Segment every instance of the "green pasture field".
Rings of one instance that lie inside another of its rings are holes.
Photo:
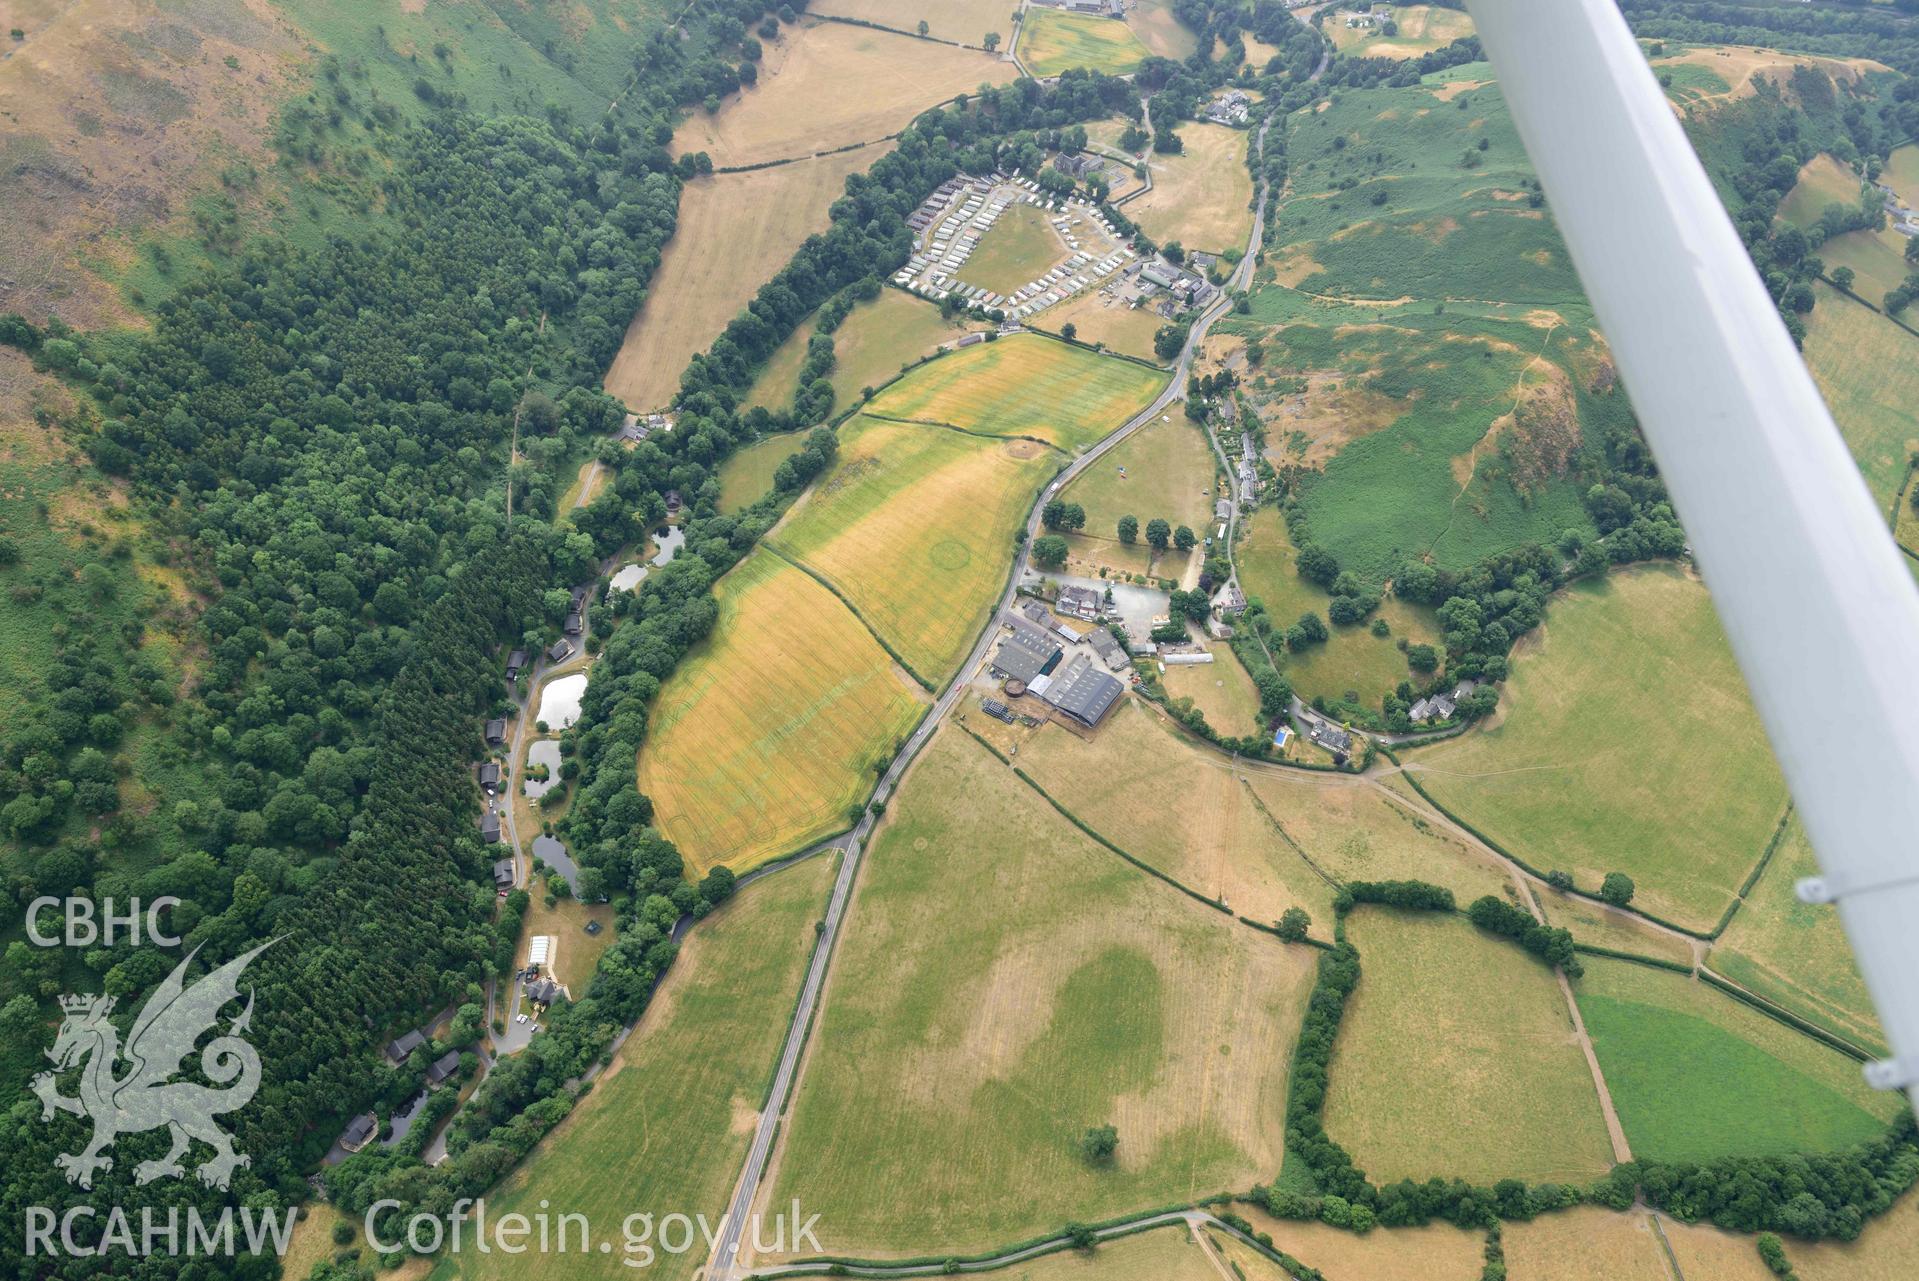
[[[944,428],[861,417],[842,426],[840,450],[834,469],[819,480],[769,542],[775,550],[819,573],[845,594],[859,613],[921,677],[936,683],[951,674],[968,652],[1007,578],[1016,534],[1044,481],[1056,470],[1059,457],[1033,441],[990,439]]]
[[[887,758],[924,710],[923,694],[889,658],[864,625],[826,588],[769,550],[760,549],[721,579],[716,588],[719,617],[711,635],[694,648],[665,684],[652,712],[652,733],[637,762],[639,789],[653,800],[656,826],[676,843],[695,877],[720,864],[741,871],[848,826],[847,809],[872,789],[875,766]]]
[[[1492,300],[1546,307],[1581,304],[1584,297],[1564,247],[1544,209],[1531,208],[1526,189],[1534,174],[1496,86],[1466,89],[1416,87],[1342,91],[1325,111],[1294,113],[1288,120],[1289,186],[1278,215],[1280,236],[1271,256],[1309,260],[1294,283],[1311,293],[1370,299]]]
[[[1772,860],[1709,955],[1708,963],[1717,972],[1819,1026],[1874,1054],[1883,1054],[1887,1046],[1834,906],[1804,904],[1793,891],[1796,880],[1819,874],[1817,860],[1796,814],[1790,821]]]
[[[1347,919],[1347,935],[1360,951],[1361,978],[1344,1015],[1329,1072],[1324,1126],[1376,1183],[1441,1176],[1487,1185],[1507,1176],[1534,1181],[1584,1182],[1603,1174],[1611,1166],[1611,1150],[1597,1094],[1554,974],[1521,948],[1482,934],[1461,918],[1364,907]]]
[[[1494,721],[1469,735],[1405,755],[1408,768],[1441,804],[1540,870],[1565,869],[1587,891],[1596,891],[1606,872],[1624,871],[1637,882],[1635,905],[1697,930],[1711,930],[1759,859],[1785,807],[1785,787],[1703,585],[1678,568],[1659,565],[1580,582],[1553,601],[1543,630],[1520,645]]]
[[[1880,178],[1905,200],[1909,207],[1919,208],[1919,144],[1908,144],[1893,150]]]
[[[771,490],[775,472],[781,463],[799,451],[805,442],[805,433],[796,431],[767,437],[735,452],[722,463],[718,472],[721,488],[719,507],[722,514],[733,514],[757,501]]]
[[[802,1078],[788,1115],[768,1205],[802,1199],[828,1252],[870,1256],[979,1251],[1058,1227],[1246,1186],[1279,1168],[1288,1064],[1312,976],[1312,955],[1194,902],[1094,844],[961,728],[946,727],[918,760],[894,797],[861,874]],[[1092,1167],[1078,1149],[1086,1129],[1110,1123],[1118,1130],[1117,1156],[1107,1168]]]
[[[1861,231],[1849,232],[1824,242],[1818,252],[1829,274],[1841,266],[1850,268],[1855,272],[1854,292],[1877,306],[1882,306],[1885,295],[1901,285],[1914,268],[1903,257],[1905,238],[1888,228],[1877,231]]]
[[[634,1032],[574,1111],[488,1199],[489,1217],[516,1212],[534,1215],[548,1202],[552,1213],[583,1213],[599,1239],[616,1241],[613,1254],[532,1254],[519,1258],[467,1249],[444,1260],[435,1278],[611,1277],[635,1275],[618,1243],[621,1221],[634,1212],[703,1214],[718,1220],[751,1138],[746,1120],[760,1109],[830,885],[836,859],[830,855],[814,858],[742,888],[738,896],[693,928],[678,959]],[[706,1263],[703,1253],[659,1254],[644,1274],[682,1281]]]
[[[1105,17],[1068,13],[1053,9],[1033,7],[1023,10],[1023,25],[1016,51],[1021,61],[1035,77],[1053,76],[1071,68],[1082,68],[1114,75],[1124,75],[1136,70],[1149,51],[1127,24]]]
[[[1575,984],[1578,1003],[1623,1127],[1636,1157],[1671,1161],[1706,1161],[1725,1156],[1829,1151],[1873,1137],[1904,1103],[1898,1096],[1867,1087],[1856,1062],[1699,981],[1681,975],[1599,957],[1587,957],[1585,977]]]
[[[1012,204],[984,236],[958,274],[958,281],[1007,296],[1036,279],[1066,257],[1066,248],[1041,207],[1021,203]]]
[[[1084,508],[1088,519],[1083,532],[1070,538],[1079,554],[1125,572],[1142,572],[1151,553],[1143,532],[1150,519],[1162,518],[1175,528],[1184,523],[1203,539],[1211,530],[1218,465],[1201,427],[1170,411],[1166,417],[1134,433],[1068,486],[1059,497]],[[1159,577],[1179,578],[1188,556],[1170,548],[1152,571]],[[1117,523],[1123,514],[1136,517],[1141,531],[1131,548],[1118,542]]]
[[[990,435],[1034,437],[1072,454],[1111,433],[1152,402],[1169,380],[1167,373],[1114,357],[1100,355],[1037,335],[1021,334],[974,346],[934,361],[881,393],[867,407],[872,415],[943,423]]]
[[[1880,507],[1887,512],[1905,482],[1912,458],[1919,449],[1919,338],[1888,319],[1821,283],[1815,285],[1816,306],[1808,321],[1804,357]]]
[[[1377,708],[1381,698],[1403,681],[1414,679],[1399,642],[1439,644],[1439,628],[1430,608],[1406,603],[1387,593],[1372,617],[1356,625],[1329,625],[1329,642],[1294,654],[1276,646],[1284,673],[1302,698],[1342,699],[1351,691],[1363,704]],[[1289,626],[1304,613],[1313,612],[1324,620],[1331,596],[1296,573],[1296,554],[1286,522],[1277,507],[1259,507],[1241,526],[1242,534],[1234,557],[1241,585],[1249,599],[1263,601],[1277,626]],[[1390,632],[1384,638],[1371,634],[1374,618],[1385,618]]]
[[[901,368],[980,326],[972,323],[946,321],[935,305],[903,291],[888,288],[875,300],[857,304],[834,333],[835,365],[826,378],[835,391],[835,405],[842,408],[854,404],[866,387],[877,387],[900,374]],[[791,408],[809,342],[816,330],[810,318],[787,339],[768,361],[747,397],[746,408],[762,406],[772,412]]]
[[[326,53],[362,72],[381,99],[407,111],[429,112],[414,94],[415,81],[423,79],[441,91],[461,95],[480,114],[539,114],[546,103],[558,104],[579,119],[596,119],[631,77],[634,43],[663,18],[665,7],[651,0],[584,0],[566,7],[485,4],[464,0],[422,7],[399,0],[344,0],[340,3],[302,7],[297,20]]]
[[[1862,179],[1847,166],[1828,153],[1822,152],[1802,166],[1797,183],[1780,206],[1779,217],[1803,230],[1815,225],[1828,206],[1837,204],[1853,207],[1860,203]]]
[[[1594,356],[1588,331],[1406,309],[1365,327],[1288,325],[1273,336],[1266,365],[1275,372],[1341,371],[1390,404],[1394,417],[1387,427],[1347,440],[1319,473],[1305,477],[1299,496],[1312,538],[1364,581],[1381,585],[1409,558],[1429,556],[1442,567],[1460,569],[1527,543],[1552,541],[1566,530],[1594,533],[1573,474],[1596,427],[1630,411],[1623,394],[1592,395],[1585,381]],[[1515,405],[1535,388],[1579,428],[1531,438],[1544,449],[1564,449],[1564,461],[1539,475],[1521,472],[1529,439],[1511,424]]]

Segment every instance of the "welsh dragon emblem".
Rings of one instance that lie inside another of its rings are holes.
[[[200,1071],[220,1089],[189,1081],[173,1081],[201,1035],[213,1028],[223,1007],[238,998],[238,977],[268,943],[232,960],[188,987],[182,979],[198,948],[187,955],[150,997],[131,1026],[124,1049],[110,1020],[115,998],[93,995],[62,997],[64,1020],[48,1056],[56,1069],[36,1075],[31,1087],[42,1102],[42,1120],[50,1120],[58,1109],[91,1119],[95,1128],[90,1142],[78,1154],[60,1154],[55,1161],[69,1182],[90,1189],[96,1171],[112,1169],[112,1158],[104,1154],[119,1136],[167,1127],[172,1146],[162,1159],[143,1161],[134,1170],[138,1185],[186,1173],[179,1160],[195,1138],[213,1149],[214,1155],[194,1171],[203,1184],[225,1190],[236,1167],[250,1164],[250,1158],[234,1151],[230,1137],[213,1119],[247,1105],[260,1085],[261,1066],[257,1051],[240,1036],[250,1025],[254,998],[249,988],[246,1007],[200,1051]],[[77,1099],[60,1094],[56,1075],[84,1062]],[[122,1059],[128,1064],[124,1074],[115,1075]]]

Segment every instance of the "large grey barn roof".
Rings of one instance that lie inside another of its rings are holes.
[[[1080,655],[1050,685],[1045,696],[1055,707],[1088,725],[1097,725],[1123,693],[1125,687],[1118,679],[1095,667],[1086,656]]]
[[[992,663],[993,668],[1007,677],[1030,683],[1059,651],[1058,644],[1039,637],[1029,629],[1019,629],[1002,641]]]

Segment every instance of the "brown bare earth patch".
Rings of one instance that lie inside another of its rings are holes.
[[[1339,371],[1316,371],[1306,374],[1307,390],[1257,405],[1275,448],[1284,443],[1290,450],[1286,460],[1314,468],[1322,465],[1352,441],[1392,425],[1405,411],[1405,405],[1368,387],[1364,374],[1350,374]],[[1306,441],[1303,453],[1296,446],[1300,436]]]
[[[272,113],[308,55],[306,44],[269,0],[244,0],[187,10],[146,0],[74,0],[49,14],[0,64],[0,256],[0,308],[40,318],[54,313],[83,328],[136,322],[98,267],[127,260],[131,237],[184,219],[188,199],[213,178],[213,169],[247,159],[264,167]]]
[[[738,167],[825,153],[850,144],[878,140],[898,132],[918,113],[983,84],[1002,84],[1017,77],[1015,65],[977,51],[843,23],[807,23],[766,44],[757,85],[725,100],[717,113],[695,112],[675,133],[675,153],[706,152],[718,168]]]

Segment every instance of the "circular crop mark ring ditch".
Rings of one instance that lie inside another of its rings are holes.
[[[970,563],[971,553],[963,543],[952,539],[945,539],[934,545],[930,553],[930,558],[935,568],[949,573],[962,569]]]

